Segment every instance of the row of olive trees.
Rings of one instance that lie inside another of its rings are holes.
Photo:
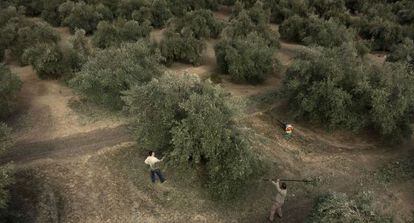
[[[349,43],[332,49],[322,48],[316,48],[302,53],[287,70],[284,82],[284,91],[292,112],[297,118],[318,122],[331,128],[345,128],[357,131],[368,128],[373,129],[385,138],[392,138],[397,140],[411,135],[410,123],[410,117],[413,113],[414,105],[414,76],[413,71],[407,63],[386,63],[380,66],[372,65],[359,56],[354,47]]]
[[[88,33],[92,33],[96,28],[100,21],[111,21],[116,18],[121,18],[129,20],[134,19],[141,23],[145,20],[150,22],[152,26],[159,28],[163,27],[172,16],[171,8],[178,6],[167,0],[124,0],[120,1],[110,0],[101,1],[91,0],[78,1],[62,0],[8,0],[3,3],[2,7],[5,8],[9,6],[24,7],[24,13],[29,16],[39,16],[54,26],[64,25],[70,27],[73,32],[77,29],[83,29]]]
[[[281,33],[284,38],[288,40],[307,43],[303,37],[311,38],[317,45],[319,43],[314,40],[321,39],[320,35],[326,35],[330,43],[342,37],[343,32],[347,37],[349,32],[345,29],[351,27],[363,38],[370,42],[369,46],[374,50],[391,50],[396,45],[402,42],[404,38],[414,38],[414,5],[412,1],[406,0],[391,2],[376,0],[363,1],[347,0],[336,1],[312,0],[294,0],[290,1],[284,0],[265,0],[264,3],[271,12],[271,20],[282,25]],[[312,30],[306,29],[310,25]],[[354,34],[351,38],[355,38]]]

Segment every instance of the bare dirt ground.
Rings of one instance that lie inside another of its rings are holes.
[[[39,80],[30,66],[21,67],[11,63],[9,67],[23,79],[23,88],[19,96],[20,111],[9,123],[14,129],[15,146],[0,161],[0,165],[13,160],[16,170],[16,182],[12,188],[12,201],[8,210],[9,222],[143,222],[147,223],[170,222],[264,222],[274,191],[269,183],[253,182],[248,191],[237,203],[219,204],[210,200],[200,188],[200,182],[180,178],[173,169],[165,168],[168,181],[162,185],[153,185],[149,182],[147,170],[142,161],[146,156],[137,147],[127,132],[126,121],[121,118],[99,117],[85,123],[81,114],[73,109],[70,102],[79,100],[77,96],[60,82],[52,80]],[[382,183],[377,180],[377,170],[387,164],[414,157],[412,140],[394,148],[383,145],[373,137],[343,132],[329,132],[309,124],[295,123],[294,139],[285,140],[276,119],[289,119],[289,115],[284,112],[283,101],[265,108],[253,104],[243,122],[254,132],[254,150],[264,160],[273,163],[269,168],[269,177],[279,176],[297,178],[320,177],[321,182],[316,186],[289,183],[289,194],[284,210],[284,218],[278,222],[303,222],[312,206],[314,198],[329,191],[347,192],[351,195],[363,190],[373,191],[376,196],[376,203],[379,209],[394,216],[397,222],[407,222],[414,209],[414,181],[410,180]],[[222,86],[234,95],[246,98],[266,95],[280,87],[282,76],[276,72],[261,86],[233,84],[222,75]],[[201,66],[195,67],[183,64],[174,64],[168,70],[178,73],[188,72],[207,78],[217,70],[214,53],[215,40],[209,40]],[[284,66],[290,64],[300,45],[284,42],[276,54]],[[67,28],[57,28],[62,36],[62,43],[66,43],[70,36]],[[156,30],[150,34],[152,40],[160,42],[164,30]],[[228,17],[229,11],[214,14],[224,20]]]

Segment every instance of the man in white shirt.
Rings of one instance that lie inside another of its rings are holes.
[[[150,150],[149,155],[145,160],[144,163],[150,166],[150,174],[152,182],[155,183],[156,179],[156,177],[157,175],[159,179],[162,184],[165,180],[158,166],[159,162],[163,161],[163,157],[160,161],[159,159],[155,157],[155,152]]]
[[[280,181],[278,178],[276,182],[272,181],[274,180],[271,181],[275,186],[277,190],[277,194],[275,198],[275,200],[272,206],[270,213],[269,219],[272,223],[274,220],[274,216],[276,212],[281,219],[282,215],[282,211],[281,209],[284,203],[287,193],[287,187],[285,183],[283,182],[280,187]]]

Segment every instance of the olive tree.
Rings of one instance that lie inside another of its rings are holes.
[[[236,105],[230,103],[231,100],[226,97],[226,93],[220,88],[209,83],[205,83],[202,89],[201,93],[193,93],[185,102],[180,104],[180,108],[185,112],[186,116],[172,130],[172,142],[175,150],[170,153],[173,164],[174,163],[181,166],[198,165],[205,170],[206,178],[205,180],[207,189],[213,197],[222,200],[236,197],[241,191],[246,184],[248,180],[257,168],[251,150],[250,144],[245,135],[240,132],[235,124],[234,116],[236,118],[238,109],[234,109]]]
[[[73,54],[73,60],[69,60],[71,65],[69,66],[72,68],[72,72],[76,72],[80,71],[81,67],[87,62],[88,58],[88,57],[93,55],[94,50],[90,41],[86,36],[86,32],[81,29],[76,31],[74,35],[70,40],[71,48],[71,50]]]
[[[213,10],[217,9],[219,1],[217,0],[200,0],[196,1],[190,0],[170,0],[169,3],[169,7],[171,11],[175,16],[180,17],[184,15],[188,12],[193,10],[204,9],[208,9]]]
[[[282,38],[288,40],[309,45],[318,45],[328,47],[338,46],[345,42],[353,41],[355,37],[354,31],[339,23],[333,19],[325,20],[318,17],[314,15],[307,18],[303,18],[295,15],[289,18],[282,23],[279,29]]]
[[[217,61],[220,68],[224,73],[228,73],[235,82],[246,82],[254,84],[263,82],[266,78],[273,70],[273,66],[276,62],[273,56],[275,49],[276,48],[268,46],[265,40],[256,33],[252,33],[245,37],[241,36],[234,39],[224,39],[216,45],[215,49]]]
[[[308,1],[306,0],[265,0],[264,3],[266,8],[269,8],[271,12],[271,21],[272,21],[279,24],[290,17],[296,15],[303,17],[306,16],[309,11]]]
[[[195,37],[199,39],[202,38],[211,38],[209,37],[217,38],[220,33],[224,25],[222,22],[215,18],[210,10],[202,9],[201,10],[197,10],[186,13],[183,17],[176,19],[174,23],[174,28],[177,32],[181,32],[183,29],[187,29],[193,32]]]
[[[403,40],[404,36],[403,30],[401,26],[394,22],[384,19],[377,16],[373,18],[369,18],[363,17],[359,19],[354,22],[354,26],[358,31],[361,36],[365,39],[372,39],[372,50],[390,50],[395,44],[399,44]]]
[[[387,61],[394,62],[398,61],[407,62],[414,66],[414,43],[412,39],[405,38],[402,43],[394,46],[391,51],[387,58]]]
[[[58,26],[61,25],[62,21],[62,18],[59,12],[59,7],[63,2],[64,4],[65,0],[41,0],[43,4],[43,9],[40,16],[46,21],[54,26]]]
[[[406,64],[394,63],[386,63],[382,66],[372,65],[362,59],[350,43],[337,48],[327,49],[315,48],[309,52],[303,52],[287,71],[284,81],[284,93],[289,102],[289,106],[293,114],[298,118],[320,123],[331,128],[346,128],[356,131],[371,128],[386,139],[393,139],[398,140],[402,137],[408,137],[411,131],[409,118],[414,109],[414,76]]]
[[[172,127],[176,125],[176,121],[182,118],[184,114],[180,106],[194,91],[201,87],[198,79],[189,75],[183,78],[179,78],[175,75],[168,73],[161,77],[153,80],[147,84],[135,87],[128,91],[123,99],[132,118],[134,136],[141,146],[148,149],[156,149],[165,152],[170,152],[172,148],[171,145],[172,138],[171,131]]]
[[[263,19],[259,19],[252,15],[258,14],[256,13],[251,13],[247,10],[243,10],[238,14],[233,18],[232,18],[227,26],[223,29],[222,35],[228,38],[235,38],[249,35],[250,33],[255,32],[260,35],[264,39],[265,39],[268,45],[278,47],[280,46],[279,39],[279,33],[270,29],[268,22],[268,18]],[[264,10],[259,10],[261,14],[265,14]]]
[[[21,82],[20,80],[15,74],[11,73],[10,69],[5,65],[1,63],[0,64],[0,119],[4,119],[14,111],[16,106],[16,96],[21,87]]]
[[[43,79],[54,78],[58,78],[62,76],[68,72],[68,68],[63,53],[61,49],[58,45],[54,44],[39,44],[25,50],[23,57],[25,62],[32,65],[38,76]]]
[[[129,89],[135,85],[140,85],[148,82],[154,77],[160,76],[162,72],[162,66],[158,63],[163,60],[157,49],[144,40],[140,40],[135,43],[127,43],[123,44],[118,48],[109,48],[97,51],[95,56],[90,58],[87,63],[83,66],[80,72],[76,73],[74,77],[69,84],[76,90],[87,97],[92,101],[114,109],[121,109],[124,104],[121,99],[122,92]]]
[[[39,22],[33,22],[24,20],[16,24],[10,24],[15,31],[15,35],[12,42],[10,43],[9,47],[13,56],[17,58],[21,63],[24,62],[22,56],[25,50],[38,44],[52,44],[57,43],[60,38],[58,33],[49,25],[47,23]]]
[[[102,15],[97,11],[93,5],[87,4],[83,1],[75,3],[71,1],[66,2],[61,4],[58,9],[60,14],[62,18],[62,25],[68,26],[73,33],[77,29],[84,29],[87,33],[91,33],[95,30],[98,23],[102,18],[103,21]]]
[[[166,74],[161,77],[154,79],[148,84],[134,87],[125,94],[124,100],[128,110],[133,118],[133,127],[136,138],[145,148],[158,149],[169,155],[169,163],[179,169],[202,169],[203,174],[197,176],[205,182],[209,192],[214,198],[225,199],[234,197],[241,191],[256,168],[255,158],[250,150],[250,144],[245,135],[239,131],[235,118],[239,116],[240,109],[238,104],[228,98],[227,94],[219,87],[207,82],[202,82],[198,77],[188,75],[178,76],[171,74]]]
[[[151,15],[152,21],[151,19],[152,25],[156,28],[162,28],[172,16],[172,12],[170,10],[168,6],[168,2],[165,0],[153,0],[151,6]]]
[[[206,46],[204,40],[197,39],[192,31],[188,29],[185,29],[180,33],[175,32],[168,29],[160,45],[162,56],[166,58],[167,65],[175,61],[193,64],[194,65],[199,65],[201,62],[201,55]]]
[[[95,46],[102,48],[106,48],[112,46],[119,46],[123,42],[134,42],[141,38],[145,38],[149,36],[151,29],[151,27],[148,21],[144,21],[141,25],[138,21],[133,20],[127,21],[120,19],[112,23],[106,22],[108,21],[103,21],[99,23],[96,31],[93,36],[92,41]]]

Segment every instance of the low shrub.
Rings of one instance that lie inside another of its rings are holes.
[[[368,192],[362,192],[353,199],[349,198],[346,194],[333,192],[326,195],[324,195],[318,198],[309,217],[308,216],[307,222],[311,223],[322,222],[335,222],[339,219],[341,219],[341,222],[352,222],[356,223],[371,222],[378,222],[389,223],[393,222],[391,218],[384,216],[380,215],[373,205],[373,197],[372,193]]]

